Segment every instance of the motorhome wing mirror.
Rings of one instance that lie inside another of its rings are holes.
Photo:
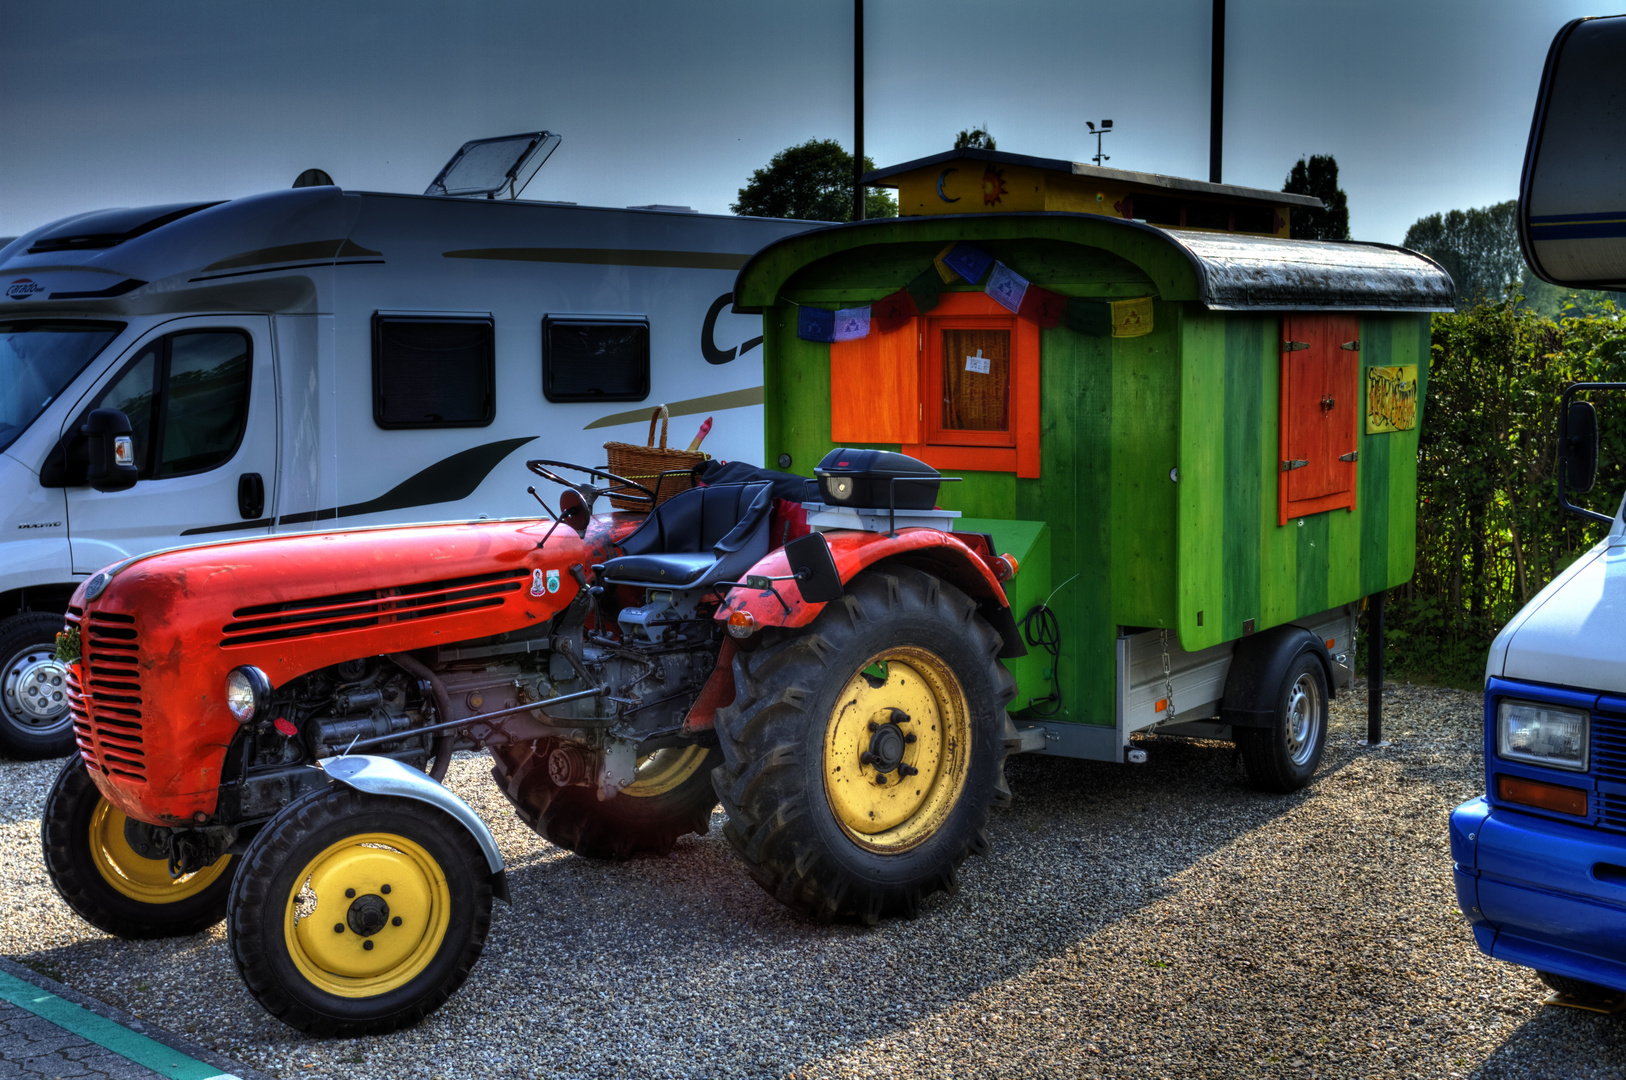
[[[1626,16],[1574,20],[1561,29],[1550,47],[1533,117],[1520,186],[1518,229],[1523,255],[1537,276],[1567,288],[1626,289],[1626,153],[1626,62]]]
[[[1598,457],[1598,429],[1595,408],[1590,401],[1574,400],[1569,403],[1566,416],[1565,434],[1560,444],[1561,465],[1565,488],[1572,493],[1583,494],[1592,490],[1596,480]]]
[[[88,484],[99,492],[125,491],[136,483],[138,474],[131,422],[120,409],[92,409],[80,430],[87,438],[88,461],[86,477]]]
[[[803,601],[809,603],[820,603],[838,599],[845,593],[842,580],[824,536],[819,533],[810,533],[785,544],[785,554]]]
[[[431,195],[516,199],[560,142],[560,136],[544,131],[477,140],[465,143],[443,168],[424,193]]]

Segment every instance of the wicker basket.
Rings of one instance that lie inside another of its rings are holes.
[[[647,445],[613,442],[604,443],[608,471],[643,485],[656,493],[656,506],[692,487],[694,482],[691,470],[710,456],[702,452],[667,448],[669,413],[667,406],[663,404],[654,411],[651,418]],[[641,497],[628,498],[612,494],[611,503],[615,508],[626,510],[645,510],[649,508]],[[660,425],[660,445],[655,444],[657,421]]]

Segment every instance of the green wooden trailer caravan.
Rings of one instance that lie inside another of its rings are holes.
[[[1414,571],[1416,452],[1429,359],[1429,313],[1452,307],[1452,281],[1431,259],[1385,244],[1291,240],[1287,221],[1300,196],[967,149],[871,173],[866,182],[898,188],[903,215],[789,236],[758,253],[738,275],[735,310],[764,315],[765,461],[805,475],[834,447],[898,449],[964,481],[942,487],[941,508],[960,512],[954,529],[984,533],[1020,564],[1009,593],[1029,651],[1006,663],[1020,684],[1011,708],[1030,751],[1106,760],[1145,760],[1129,736],[1138,731],[1238,740],[1255,780],[1280,789],[1305,783],[1321,754],[1327,698],[1353,679],[1356,616],[1363,598],[1405,582]]]

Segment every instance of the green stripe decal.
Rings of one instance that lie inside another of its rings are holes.
[[[190,1057],[108,1019],[47,992],[16,976],[0,971],[0,998],[5,1000],[69,1032],[103,1047],[172,1080],[236,1080],[229,1074],[224,1074],[216,1067]]]
[[[1221,531],[1224,545],[1224,602],[1222,612],[1212,612],[1222,640],[1241,634],[1245,621],[1254,620],[1260,627],[1260,567],[1262,478],[1254,443],[1265,422],[1263,415],[1266,346],[1262,320],[1233,318],[1226,322],[1225,352],[1224,517]]]

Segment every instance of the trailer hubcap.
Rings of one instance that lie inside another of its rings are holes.
[[[311,984],[337,996],[355,998],[376,996],[404,985],[423,971],[441,948],[449,923],[451,896],[445,875],[433,856],[413,841],[395,834],[373,833],[352,836],[329,846],[306,865],[298,877],[285,919],[285,944],[296,967]]]
[[[146,904],[165,904],[178,902],[197,895],[214,883],[226,870],[232,857],[224,855],[214,863],[193,873],[171,878],[167,858],[147,858],[136,852],[130,844],[125,832],[127,817],[104,799],[100,801],[92,813],[90,825],[90,852],[93,862],[105,882],[122,895]]]
[[[932,836],[952,812],[964,787],[970,760],[970,715],[963,689],[945,662],[924,649],[904,647],[886,650],[867,661],[842,689],[826,726],[823,760],[824,791],[837,823],[850,838],[869,850],[892,853],[910,849]]]
[[[1287,705],[1286,748],[1289,757],[1295,765],[1302,766],[1310,759],[1316,743],[1321,712],[1319,688],[1311,674],[1305,673],[1296,680],[1289,692]]]
[[[15,721],[35,731],[44,732],[58,730],[70,723],[66,698],[67,666],[55,658],[53,649],[37,645],[14,657],[4,673],[4,699],[6,710]]]

